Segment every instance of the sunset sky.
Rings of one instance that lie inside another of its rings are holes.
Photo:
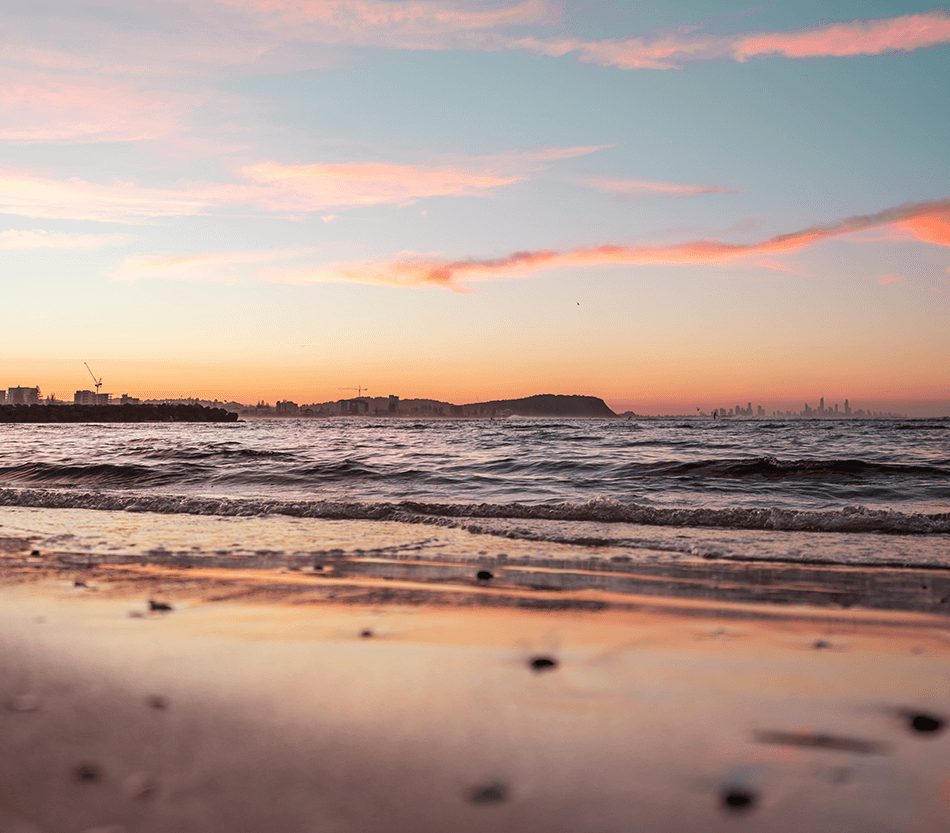
[[[346,388],[463,403],[544,393],[600,395],[616,411],[680,414],[750,402],[782,410],[825,401],[929,416],[950,414],[950,8],[915,2],[678,2],[286,0],[5,0],[0,6],[0,387],[35,385],[64,399],[93,384],[82,362],[89,363],[113,395],[316,402],[353,395]]]

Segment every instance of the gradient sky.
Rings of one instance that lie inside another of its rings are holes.
[[[0,6],[0,386],[33,385],[64,398],[92,384],[82,363],[87,360],[112,394],[310,402],[349,396],[345,388],[466,402],[550,392],[600,395],[617,410],[670,414],[751,402],[795,411],[818,400],[938,416],[950,412],[950,12],[923,2],[629,2],[306,0],[6,0]]]

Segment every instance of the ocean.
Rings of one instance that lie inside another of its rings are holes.
[[[493,421],[332,418],[251,420],[230,424],[1,425],[0,430],[0,536],[72,565],[78,559],[137,560],[316,569],[329,559],[385,577],[404,577],[407,564],[427,565],[412,577],[444,585],[478,566],[492,579],[518,574],[533,587],[589,587],[629,593],[699,594],[790,603],[823,601],[950,611],[942,577],[950,568],[950,420],[728,420],[670,419],[565,420],[511,418]],[[894,604],[888,582],[909,572],[935,576],[923,593]],[[769,599],[768,585],[804,575],[789,568],[810,569],[802,592]],[[857,571],[864,577],[843,592],[839,579]],[[822,575],[836,591],[829,597]]]

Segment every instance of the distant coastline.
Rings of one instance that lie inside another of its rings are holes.
[[[401,399],[397,396],[379,397],[366,396],[305,406],[300,406],[292,402],[278,401],[274,408],[262,402],[253,407],[241,406],[238,411],[241,416],[255,418],[280,417],[321,417],[354,416],[425,418],[499,419],[511,417],[558,418],[598,418],[615,419],[619,416],[600,398],[593,396],[540,394],[522,398],[486,401],[461,405],[430,399]]]
[[[239,419],[365,417],[416,419],[503,419],[511,417],[534,418],[649,420],[657,419],[747,421],[770,420],[837,420],[908,419],[906,414],[850,408],[847,399],[843,412],[836,406],[825,408],[823,399],[816,410],[806,405],[802,411],[766,411],[760,406],[754,410],[752,406],[717,409],[710,413],[698,409],[693,413],[647,415],[633,411],[615,412],[599,397],[585,395],[541,394],[520,398],[491,400],[460,405],[433,399],[403,399],[398,396],[362,396],[301,405],[288,400],[278,400],[275,406],[261,400],[255,405],[238,402],[194,398],[137,400],[127,396],[116,398],[104,393],[97,404],[57,400],[54,396],[40,398],[38,387],[14,390],[32,393],[30,401],[12,402],[9,394],[5,403],[0,389],[0,423],[233,422]]]

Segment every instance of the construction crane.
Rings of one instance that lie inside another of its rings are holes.
[[[368,392],[368,387],[359,386],[353,387],[339,388],[346,390],[358,390],[358,396],[362,396],[362,391],[367,390]]]
[[[97,380],[95,375],[89,366],[85,361],[84,364],[92,377],[95,385],[97,397],[99,394],[99,390],[102,384],[102,379],[101,377]]]

